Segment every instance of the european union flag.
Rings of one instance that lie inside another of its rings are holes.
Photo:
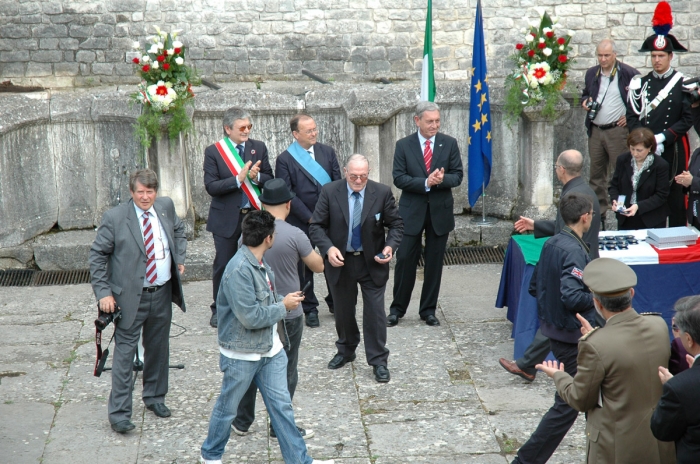
[[[473,47],[472,75],[470,97],[468,156],[468,192],[470,207],[472,207],[483,193],[490,180],[492,161],[492,145],[491,118],[487,74],[487,69],[483,30],[483,21],[481,5],[481,1],[479,0],[477,8]]]

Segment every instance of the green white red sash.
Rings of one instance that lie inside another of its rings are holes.
[[[229,138],[226,137],[215,143],[217,150],[234,177],[238,177],[245,164],[241,158],[237,150]],[[250,180],[247,175],[240,187],[248,198],[252,206],[258,210],[262,210],[262,205],[259,199],[260,189],[254,184]]]

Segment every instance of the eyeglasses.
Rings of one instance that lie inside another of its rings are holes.
[[[590,214],[593,218],[596,214],[596,212],[595,211],[591,211],[587,213]]]
[[[308,136],[315,134],[316,134],[319,132],[318,128],[315,128],[313,129],[302,132],[300,131],[296,131],[294,132],[302,133]]]
[[[347,174],[347,176],[350,180],[355,181],[359,179],[364,181],[365,180],[368,178],[368,174],[357,175],[351,174]]]
[[[244,125],[238,128],[238,129],[240,132],[244,132],[246,129],[250,131],[251,129],[252,131],[253,124],[251,123],[247,124],[249,125]]]
[[[553,164],[553,166],[555,170],[560,167],[563,169],[567,169],[565,167],[559,164],[555,164],[557,163]]]

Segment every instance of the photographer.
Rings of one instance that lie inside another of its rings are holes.
[[[585,85],[582,95],[582,105],[588,112],[585,122],[588,134],[588,148],[591,162],[589,185],[596,193],[599,203],[603,222],[608,206],[607,190],[610,176],[614,170],[617,157],[627,150],[626,139],[628,133],[626,117],[626,99],[629,83],[633,76],[639,73],[636,69],[617,60],[615,45],[612,40],[606,39],[600,42],[596,50],[599,65],[588,69],[585,76]]]
[[[134,357],[141,332],[143,327],[144,362],[142,398],[147,408],[160,418],[172,415],[163,402],[168,390],[169,333],[172,315],[172,302],[185,309],[180,276],[183,272],[187,244],[184,225],[176,214],[172,200],[167,197],[156,198],[159,182],[154,171],[146,169],[136,171],[130,175],[129,186],[132,200],[113,208],[105,213],[89,255],[91,282],[101,313],[112,313],[121,308],[122,317],[115,321],[115,345],[112,369],[112,387],[108,404],[108,416],[112,429],[119,433],[125,433],[136,428],[131,421],[132,409],[132,371]]]

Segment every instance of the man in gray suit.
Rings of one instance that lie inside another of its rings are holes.
[[[142,398],[147,408],[160,417],[169,417],[171,413],[164,403],[168,387],[169,351],[169,333],[172,315],[172,302],[185,309],[180,276],[183,272],[187,244],[184,225],[176,214],[172,199],[165,197],[157,198],[158,181],[155,173],[147,169],[131,173],[129,186],[132,200],[113,208],[105,213],[89,255],[92,287],[102,312],[111,313],[120,308],[123,316],[115,323],[115,345],[112,370],[112,386],[108,406],[108,416],[112,429],[121,434],[136,428],[131,421],[132,407],[132,364],[143,327],[144,362]]]

